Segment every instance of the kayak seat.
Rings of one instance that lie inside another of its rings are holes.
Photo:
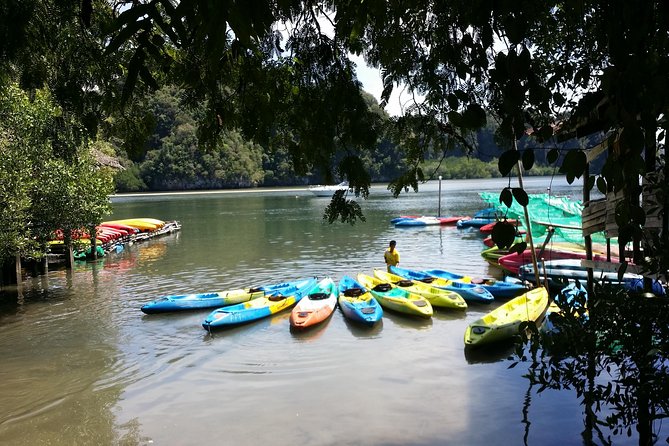
[[[485,280],[481,278],[473,278],[471,281],[472,284],[481,284],[485,283]]]
[[[361,288],[353,287],[355,288],[351,288],[344,290],[344,295],[348,297],[357,297],[363,294],[363,290]]]
[[[392,288],[392,286],[390,284],[386,283],[381,283],[374,287],[373,290],[379,292],[386,292],[391,290]]]
[[[271,301],[279,301],[283,300],[287,298],[287,296],[284,296],[280,294],[276,295],[274,295],[269,297],[268,299]]]
[[[259,292],[264,290],[260,287],[253,287],[249,289],[249,293],[254,293]]]
[[[397,282],[396,284],[401,287],[408,287],[413,285],[414,283],[413,281],[404,279]]]
[[[326,299],[329,295],[326,293],[313,293],[308,296],[310,300],[321,300]]]
[[[375,312],[376,311],[375,308],[369,307],[365,307],[361,309],[361,312],[364,314],[370,314]]]
[[[436,279],[432,277],[427,277],[429,278],[425,278],[421,279],[421,283],[422,282],[430,284],[431,283]]]

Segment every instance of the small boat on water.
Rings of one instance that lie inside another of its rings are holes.
[[[540,287],[531,290],[507,302],[470,324],[465,331],[464,338],[465,346],[478,346],[508,339],[519,333],[520,324],[527,321],[535,322],[539,319],[547,308],[549,303],[548,292],[545,288]]]
[[[299,301],[292,311],[289,319],[291,327],[296,328],[306,328],[317,324],[324,321],[332,315],[337,304],[337,296],[338,298],[337,286],[331,278],[328,277],[323,279],[305,296]]]
[[[268,295],[290,289],[296,286],[300,282],[294,281],[241,289],[235,289],[223,291],[164,296],[146,304],[141,307],[141,311],[147,314],[151,314],[180,311],[184,311],[223,307],[237,304]]]
[[[478,278],[473,278],[461,275],[444,270],[438,269],[429,269],[422,272],[432,276],[451,280],[457,282],[471,283],[482,287],[491,293],[494,298],[511,298],[520,295],[527,291],[527,287],[519,279],[508,278],[504,280],[498,280],[492,277]]]
[[[566,259],[586,259],[586,253],[585,249],[574,248],[565,246],[559,246],[555,245],[547,248],[535,248],[537,260],[543,260],[548,261]],[[509,253],[498,258],[497,262],[500,267],[516,275],[519,273],[519,268],[523,265],[532,263],[532,249],[527,249],[521,253]],[[606,255],[600,254],[593,254],[592,259],[598,261],[607,261]]]
[[[354,322],[361,323],[368,326],[372,326],[382,319],[383,309],[375,298],[365,287],[350,276],[343,276],[340,280],[338,286],[338,301],[339,307],[346,318]]]
[[[466,220],[470,218],[466,216],[446,217],[422,216],[406,216],[392,219],[391,222],[397,227],[426,226],[433,226],[454,225],[460,220]]]
[[[461,282],[435,277],[421,271],[412,270],[391,265],[390,269],[392,273],[407,279],[419,281],[430,284],[434,286],[458,293],[467,303],[481,303],[488,304],[494,301],[493,295],[484,288],[479,285]]]
[[[336,185],[321,185],[311,186],[307,189],[314,195],[320,197],[331,197],[336,191],[341,190],[347,191],[349,188],[348,182],[344,181]]]
[[[581,259],[561,259],[555,260],[537,261],[539,273],[539,277],[542,282],[547,281],[550,289],[563,289],[570,282],[574,282],[577,280],[583,283],[587,283],[588,273],[587,268],[581,265]],[[593,269],[593,279],[596,281],[603,281],[614,284],[624,284],[624,283],[643,279],[642,275],[627,273],[623,275],[622,280],[620,280],[616,271],[605,271],[597,269]],[[519,266],[518,275],[521,279],[532,282],[536,281],[533,264],[529,263]]]
[[[436,287],[420,281],[414,281],[382,270],[374,269],[374,276],[385,282],[390,282],[400,288],[415,294],[422,296],[428,300],[433,307],[445,308],[463,310],[467,309],[467,303],[458,293],[441,288]]]
[[[427,318],[433,317],[433,309],[428,300],[421,296],[414,294],[395,286],[391,283],[383,281],[371,276],[360,273],[357,276],[358,282],[368,289],[372,294],[384,308],[401,313]]]
[[[255,298],[246,302],[217,309],[208,315],[202,324],[205,329],[210,330],[214,328],[230,327],[247,323],[260,319],[290,308],[298,302],[314,288],[318,282],[317,278],[310,278],[305,280],[299,281],[292,286],[271,291],[262,297]]]

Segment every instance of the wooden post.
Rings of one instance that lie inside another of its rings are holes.
[[[91,227],[89,227],[90,238],[91,244],[90,248],[91,250],[90,259],[95,260],[97,260],[97,247],[96,230],[95,225],[91,225]]]
[[[590,198],[590,194],[588,186],[588,182],[590,171],[589,167],[591,166],[587,162],[586,164],[584,175],[583,190],[583,203],[588,203],[589,206]],[[592,239],[589,233],[584,237],[586,252],[586,259],[591,262],[593,258],[592,251]],[[593,287],[594,279],[593,270],[590,266],[587,269],[587,291],[589,296],[593,296]]]
[[[21,257],[20,253],[17,253],[15,259],[15,263],[16,283],[18,292],[21,293],[22,287],[22,274],[21,261]]]
[[[526,205],[523,206],[526,228],[526,237],[529,241],[531,252],[531,257],[534,270],[535,274],[535,284],[541,284],[536,254],[534,246],[531,228],[531,224],[528,210]],[[522,165],[520,159],[517,164],[518,174],[518,179],[520,188],[524,189],[523,180],[522,169]],[[514,150],[518,151],[516,138],[514,138],[513,142]]]
[[[74,261],[72,245],[71,230],[69,229],[64,229],[63,232],[64,232],[65,258],[65,264],[67,269],[73,269]]]

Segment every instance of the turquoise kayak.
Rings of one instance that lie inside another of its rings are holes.
[[[298,282],[283,282],[277,284],[241,289],[214,292],[164,296],[142,306],[141,311],[147,314],[152,314],[178,311],[201,310],[199,309],[217,308],[242,303],[271,293],[278,290],[295,286]]]
[[[390,267],[392,273],[405,278],[432,284],[437,287],[456,292],[467,302],[481,303],[488,304],[494,301],[493,295],[487,290],[479,285],[454,281],[447,279],[443,279],[432,276],[424,272],[412,270],[395,266]]]
[[[354,322],[360,323],[368,326],[372,326],[378,322],[383,317],[383,309],[375,298],[366,288],[353,278],[349,276],[343,276],[339,282],[338,287],[338,301],[339,307],[346,318]]]
[[[289,286],[282,288],[273,289],[266,292],[264,296],[253,299],[246,302],[217,309],[208,315],[202,324],[205,329],[234,326],[254,321],[271,315],[290,308],[298,302],[314,288],[318,282],[318,278],[310,278],[308,279],[296,282]]]

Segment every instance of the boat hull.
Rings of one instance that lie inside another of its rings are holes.
[[[360,273],[357,277],[358,282],[362,284],[365,288],[369,289],[372,294],[383,308],[400,313],[426,318],[432,317],[433,313],[433,309],[430,303],[424,298],[396,287],[391,284],[382,282],[374,277]]]
[[[337,286],[331,278],[325,278],[318,283],[309,293],[301,299],[293,309],[289,320],[292,328],[307,328],[322,322],[331,316],[337,304]]]
[[[383,310],[381,306],[371,293],[361,284],[351,277],[347,276],[343,276],[339,281],[338,290],[338,303],[341,311],[348,320],[368,326],[372,326],[382,319],[383,314]]]
[[[549,305],[548,292],[545,288],[535,288],[509,301],[470,324],[465,330],[464,339],[465,346],[479,346],[498,342],[509,339],[519,333],[519,328],[523,322],[536,322],[543,314]]]

